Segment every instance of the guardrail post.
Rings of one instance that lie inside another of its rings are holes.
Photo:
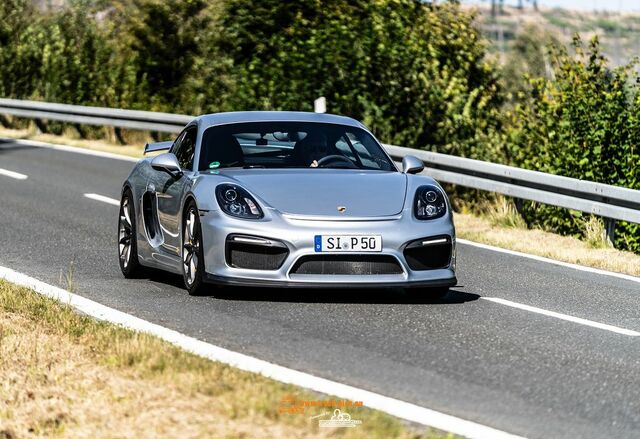
[[[614,219],[609,218],[605,218],[605,237],[608,242],[613,246],[615,237],[615,232],[616,220]]]
[[[5,127],[8,128],[12,128],[12,125],[8,118],[4,115],[1,115],[0,113],[0,124]]]
[[[521,214],[523,210],[524,206],[524,200],[520,198],[515,198],[514,201],[516,209],[517,212]]]
[[[86,137],[86,135],[81,125],[79,124],[74,124],[74,126],[77,132],[82,139],[85,139]]]
[[[47,133],[47,129],[46,125],[42,119],[36,118],[35,117],[34,122],[35,124],[40,133],[45,134],[43,133]]]
[[[114,127],[114,132],[117,140],[119,144],[124,145],[125,143],[125,141],[123,137],[122,132],[120,127]]]

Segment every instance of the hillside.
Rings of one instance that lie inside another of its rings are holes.
[[[538,12],[529,7],[521,10],[514,7],[505,6],[503,12],[494,19],[491,15],[491,8],[487,5],[464,7],[477,10],[479,14],[479,21],[484,32],[493,42],[493,51],[498,54],[508,51],[510,46],[517,34],[530,25],[536,26],[566,44],[570,43],[575,33],[579,33],[584,41],[597,34],[601,42],[603,51],[614,65],[623,64],[640,55],[640,13],[616,13],[603,11],[591,12],[578,11],[555,8],[541,8]]]

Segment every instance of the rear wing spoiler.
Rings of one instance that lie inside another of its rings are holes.
[[[162,141],[164,142],[146,143],[144,149],[144,154],[151,153],[151,152],[164,151],[169,150],[172,146],[173,145],[173,141]]]

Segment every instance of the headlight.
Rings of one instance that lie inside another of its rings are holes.
[[[433,219],[441,217],[446,213],[446,203],[444,193],[437,187],[433,185],[424,185],[417,189],[414,202],[414,213],[417,219],[424,220]]]
[[[229,215],[246,219],[262,219],[263,213],[257,202],[246,190],[239,186],[230,184],[221,184],[216,187],[216,198],[222,210]]]

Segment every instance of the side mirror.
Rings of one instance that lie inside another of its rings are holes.
[[[165,153],[159,155],[155,157],[151,160],[151,164],[152,168],[161,171],[165,171],[173,176],[178,175],[182,175],[182,171],[176,157],[173,153]]]
[[[421,160],[414,156],[408,155],[403,158],[402,163],[402,172],[408,174],[416,174],[422,172],[424,169],[424,164]]]

